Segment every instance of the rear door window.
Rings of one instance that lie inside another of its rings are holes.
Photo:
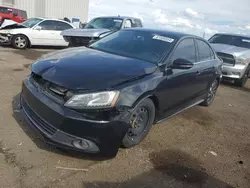
[[[196,40],[195,38],[198,49],[198,55],[200,63],[202,61],[207,61],[211,60],[215,58],[214,55],[214,54],[210,46],[205,42],[201,40],[197,39]]]
[[[185,39],[180,42],[174,52],[171,59],[173,61],[180,58],[180,59],[184,59],[189,61],[193,63],[197,62],[196,61],[196,52],[194,40],[191,38],[187,39]]]
[[[21,16],[18,14],[18,10],[16,9],[14,9],[14,16]]]
[[[64,30],[70,29],[74,28],[70,25],[64,22],[61,22],[59,20],[56,26],[56,30],[63,31]]]

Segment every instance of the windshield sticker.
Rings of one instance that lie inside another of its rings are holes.
[[[168,37],[156,35],[155,36],[154,34],[153,39],[158,40],[164,41],[170,43],[171,43],[175,40],[173,39]]]
[[[250,43],[250,40],[244,39],[242,39],[242,42],[246,42]]]
[[[121,23],[123,21],[121,20],[114,20],[114,22],[118,22]]]

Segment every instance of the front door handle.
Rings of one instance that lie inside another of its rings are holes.
[[[197,70],[196,75],[200,75],[201,73],[202,72],[198,71]]]

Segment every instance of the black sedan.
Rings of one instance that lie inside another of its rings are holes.
[[[65,149],[81,151],[85,153],[110,157],[115,157],[120,146],[129,148],[138,144],[146,137],[153,125],[195,105],[209,106],[214,100],[216,91],[219,85],[221,77],[221,67],[222,63],[214,51],[206,41],[198,37],[174,32],[144,29],[126,29],[110,35],[94,43],[88,47],[71,48],[50,54],[32,64],[31,68],[32,72],[24,81],[20,101],[26,119],[45,139],[49,143]]]

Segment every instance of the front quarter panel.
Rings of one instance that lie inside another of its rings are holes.
[[[150,97],[155,97],[155,92],[157,88],[157,87],[163,78],[163,73],[159,71],[159,72],[156,71],[155,73],[147,76],[141,79],[124,84],[117,87],[116,88],[116,89],[120,90],[121,93],[117,103],[117,108],[120,109],[133,109],[142,99]]]
[[[27,36],[28,35],[29,35],[31,29],[27,28],[24,28],[20,29],[14,29],[10,30],[10,34],[14,35],[19,34],[23,34]]]

